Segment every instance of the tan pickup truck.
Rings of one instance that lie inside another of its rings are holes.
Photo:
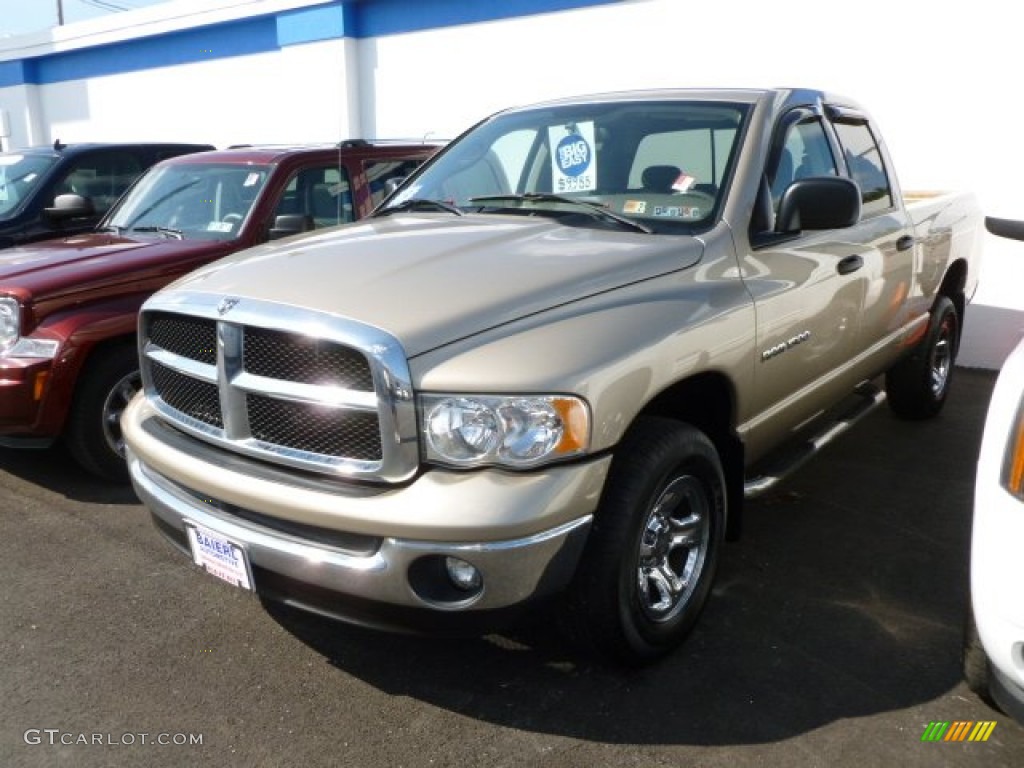
[[[851,100],[808,90],[683,90],[605,94],[508,110],[481,121],[404,182],[369,219],[337,230],[251,249],[200,269],[150,298],[141,313],[139,340],[144,389],[121,420],[133,484],[162,532],[209,572],[261,595],[330,616],[381,628],[485,632],[546,601],[579,641],[622,663],[648,663],[676,647],[690,631],[708,597],[724,540],[739,534],[743,498],[763,491],[885,397],[896,416],[919,419],[937,414],[949,392],[965,309],[976,288],[983,218],[972,195],[946,194],[904,198],[875,123]]]

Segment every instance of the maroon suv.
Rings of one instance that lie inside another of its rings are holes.
[[[112,479],[126,479],[119,422],[121,411],[139,387],[136,342],[136,314],[145,299],[162,286],[207,262],[272,239],[350,222],[369,213],[385,195],[388,181],[406,176],[438,148],[434,145],[386,143],[351,140],[333,146],[273,147],[249,146],[182,156],[161,162],[142,175],[92,233],[0,251],[0,445],[42,447],[63,436],[77,461],[90,472]]]

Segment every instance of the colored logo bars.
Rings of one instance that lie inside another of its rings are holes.
[[[954,742],[983,742],[988,740],[996,725],[996,721],[955,721],[951,722],[931,721],[920,738],[922,742],[935,742],[939,741]]]

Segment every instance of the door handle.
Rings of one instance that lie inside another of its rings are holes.
[[[864,264],[862,257],[858,255],[853,255],[844,258],[839,261],[837,265],[837,272],[841,275],[846,275],[854,272],[860,269]]]
[[[910,235],[906,235],[899,238],[896,243],[896,247],[898,251],[904,251],[912,248],[915,243],[915,238]]]

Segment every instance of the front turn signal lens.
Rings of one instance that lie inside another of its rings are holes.
[[[1007,490],[1018,498],[1024,500],[1024,401],[1018,409],[1011,431],[1004,462],[1003,483]]]

